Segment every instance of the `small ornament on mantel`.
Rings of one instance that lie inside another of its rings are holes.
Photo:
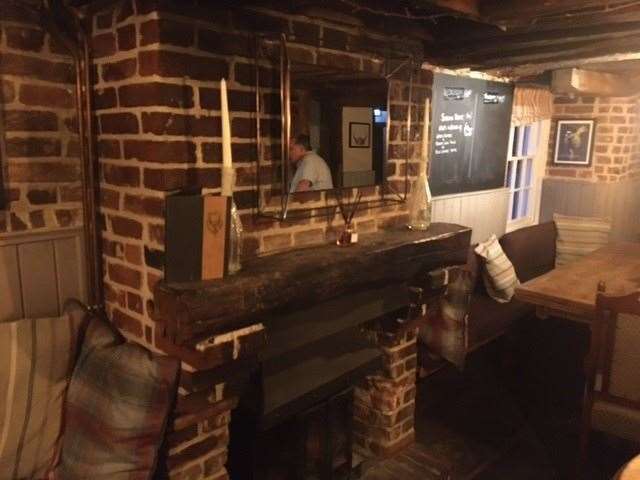
[[[408,228],[414,230],[427,230],[431,223],[431,219],[432,199],[427,176],[426,168],[428,161],[428,144],[429,122],[429,109],[430,105],[429,98],[425,99],[424,111],[421,154],[419,172],[417,179],[413,183],[409,200],[409,217]]]
[[[359,192],[355,201],[350,210],[347,210],[347,205],[344,203],[341,190],[336,190],[335,192],[338,203],[339,209],[345,223],[342,231],[338,236],[336,243],[339,246],[345,246],[352,245],[358,242],[358,234],[352,224],[353,219],[360,205],[363,193]]]
[[[230,221],[228,227],[230,229],[228,239],[229,239],[228,254],[228,272],[231,274],[237,273],[241,268],[241,264],[240,260],[241,254],[243,229],[241,219],[233,198],[233,189],[235,182],[235,171],[232,164],[231,135],[231,131],[228,104],[226,80],[222,79],[220,83],[221,107],[222,137],[222,157],[223,163],[222,167],[221,188],[221,195],[229,198],[231,205]]]

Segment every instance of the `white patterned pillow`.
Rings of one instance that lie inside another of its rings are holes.
[[[505,303],[509,302],[515,293],[515,289],[519,282],[514,268],[511,262],[504,252],[495,235],[491,235],[485,242],[479,243],[475,250],[478,255],[484,258],[483,280],[488,293],[494,300],[501,303]]]
[[[554,214],[553,218],[557,228],[556,251],[556,265],[559,266],[572,262],[585,255],[604,246],[608,243],[611,230],[611,222],[607,219],[587,217],[579,217]]]
[[[0,479],[46,478],[56,460],[63,416],[63,402],[75,361],[84,314],[81,309],[72,307],[63,316],[54,318],[28,319],[0,323],[0,413]]]

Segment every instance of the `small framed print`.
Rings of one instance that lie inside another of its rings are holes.
[[[349,148],[370,148],[371,142],[371,126],[369,123],[349,122]]]
[[[595,128],[595,120],[558,120],[556,132],[556,141],[555,152],[553,160],[553,165],[589,166],[591,163],[591,158]]]

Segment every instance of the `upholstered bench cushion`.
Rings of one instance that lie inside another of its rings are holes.
[[[66,418],[60,463],[56,471],[56,478],[63,480],[140,480],[153,478],[159,448],[163,440],[167,416],[175,397],[179,362],[168,357],[153,354],[142,347],[125,341],[108,322],[98,317],[92,317],[89,323],[79,358],[71,380],[67,397]]]
[[[486,295],[480,294],[474,294],[471,300],[469,322],[469,343],[470,349],[476,349],[502,335],[519,320],[535,313],[535,309],[531,305],[521,302],[515,298],[507,303],[498,303]]]
[[[554,222],[546,222],[541,224],[523,228],[505,234],[499,240],[504,252],[514,266],[518,279],[522,282],[526,282],[554,269],[556,257],[556,227]]]
[[[80,306],[74,304],[59,318],[24,319],[0,324],[0,479],[20,479],[45,478],[54,466],[62,427],[64,399],[73,369],[85,315]]]

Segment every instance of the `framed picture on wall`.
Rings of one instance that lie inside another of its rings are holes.
[[[555,152],[553,160],[554,165],[590,166],[591,162],[591,156],[592,152],[595,127],[595,120],[558,120],[556,131],[556,141]]]
[[[349,148],[370,148],[371,142],[371,126],[369,123],[351,122],[349,124]]]

